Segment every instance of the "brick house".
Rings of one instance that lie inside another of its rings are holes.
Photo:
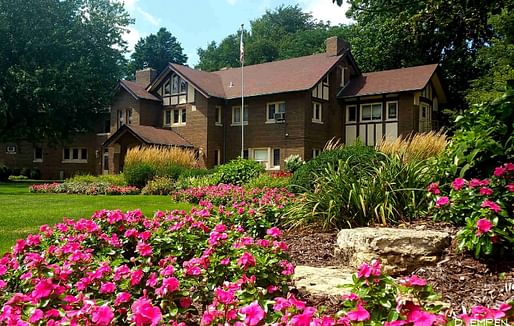
[[[158,75],[152,68],[136,72],[136,81],[120,81],[111,108],[109,134],[102,136],[105,141],[94,149],[96,173],[115,173],[122,170],[124,156],[129,147],[144,145],[177,146],[193,148],[198,151],[202,166],[211,167],[228,161],[241,155],[241,123],[244,127],[244,156],[262,162],[269,171],[283,169],[284,158],[297,153],[306,160],[317,156],[327,141],[334,137],[342,139],[347,144],[359,139],[369,145],[374,145],[383,138],[391,139],[414,132],[430,130],[438,127],[436,122],[440,105],[446,104],[446,96],[435,64],[362,74],[351,53],[349,45],[336,37],[328,38],[325,53],[249,66],[244,67],[244,85],[245,107],[241,118],[241,68],[231,68],[213,72],[205,72],[172,63]]]

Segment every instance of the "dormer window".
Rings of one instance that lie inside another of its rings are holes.
[[[163,90],[163,94],[164,96],[172,94],[171,93],[171,83],[172,82],[168,81],[164,84]]]

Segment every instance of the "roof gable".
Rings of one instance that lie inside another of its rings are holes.
[[[338,97],[351,97],[383,94],[410,91],[415,91],[423,89],[435,74],[438,64],[431,64],[406,68],[397,69],[366,73],[351,80],[349,84],[339,92]]]
[[[126,133],[130,134],[146,145],[163,145],[167,146],[190,147],[194,147],[191,143],[175,132],[171,130],[158,128],[152,126],[138,125],[127,125],[125,124],[118,129],[115,133],[104,142],[102,146],[109,146],[114,143]]]

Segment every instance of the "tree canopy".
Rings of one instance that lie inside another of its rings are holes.
[[[121,4],[107,0],[41,0],[35,1],[13,0],[0,0],[0,73],[0,141],[19,139],[40,143],[43,138],[50,142],[58,142],[66,139],[76,132],[92,129],[100,114],[109,106],[113,89],[123,72],[124,62],[123,52],[126,46],[122,36],[131,20]]]
[[[317,21],[310,13],[304,13],[298,5],[290,6],[283,5],[273,10],[269,10],[261,17],[251,22],[249,31],[245,32],[244,38],[245,48],[245,64],[255,64],[311,54],[324,51],[324,43],[327,37],[332,33],[334,28],[323,22]],[[240,31],[226,37],[218,44],[213,41],[204,49],[198,49],[199,61],[197,68],[208,71],[218,70],[224,67],[238,67],[239,63],[239,43]]]
[[[128,74],[133,75],[136,70],[150,67],[155,69],[159,72],[163,70],[170,62],[172,63],[185,64],[188,56],[183,53],[183,49],[181,45],[173,35],[165,28],[162,26],[156,34],[151,34],[146,37],[139,40],[135,46],[134,51],[131,56],[131,60],[128,67]]]

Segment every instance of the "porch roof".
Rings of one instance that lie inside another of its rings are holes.
[[[146,145],[159,145],[183,147],[193,147],[192,144],[180,135],[172,130],[159,128],[151,126],[137,125],[139,126],[123,125],[103,143],[103,147],[109,146],[119,140],[124,134],[129,133]]]

